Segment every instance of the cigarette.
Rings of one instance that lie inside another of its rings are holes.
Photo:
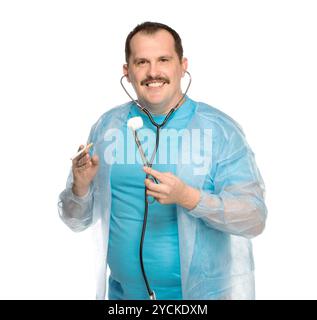
[[[93,144],[94,143],[91,143],[87,144],[84,148],[79,151],[72,157],[71,158],[72,161],[74,159],[83,153],[84,151],[89,149]]]

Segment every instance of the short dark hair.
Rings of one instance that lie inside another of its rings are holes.
[[[168,26],[164,24],[155,22],[149,22],[149,21],[138,25],[129,33],[126,39],[125,46],[125,54],[126,62],[128,63],[131,52],[130,44],[131,40],[136,33],[141,32],[147,34],[153,34],[162,29],[167,31],[173,36],[175,45],[175,50],[178,56],[180,61],[182,61],[183,56],[183,52],[182,41],[179,35],[175,30]]]

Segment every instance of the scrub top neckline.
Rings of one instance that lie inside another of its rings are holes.
[[[190,99],[186,96],[185,95],[185,100],[181,106],[172,114],[168,122],[172,120],[179,120],[187,117],[191,115],[193,107],[191,103],[191,99]],[[141,111],[139,107],[134,103],[133,104],[131,110],[131,115],[134,116],[141,116],[143,120],[147,122],[150,121],[147,115]],[[164,120],[167,114],[161,115],[155,115],[151,114],[155,122],[159,124],[161,124]]]

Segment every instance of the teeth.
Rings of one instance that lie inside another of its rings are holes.
[[[147,86],[152,87],[159,87],[163,85],[165,83],[163,82],[155,82],[151,83],[148,83]]]

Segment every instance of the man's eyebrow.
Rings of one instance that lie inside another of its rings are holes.
[[[146,58],[142,57],[135,57],[133,61],[133,63],[135,63],[139,61],[150,61]],[[169,55],[161,55],[163,56],[159,56],[157,59],[159,60],[164,58],[165,59],[169,59],[169,60],[173,59],[173,56]]]
[[[164,58],[167,59],[173,59],[173,56],[167,55],[163,55],[158,58],[160,59]]]
[[[148,61],[148,59],[141,57],[135,57],[133,60],[134,63],[141,60]]]

